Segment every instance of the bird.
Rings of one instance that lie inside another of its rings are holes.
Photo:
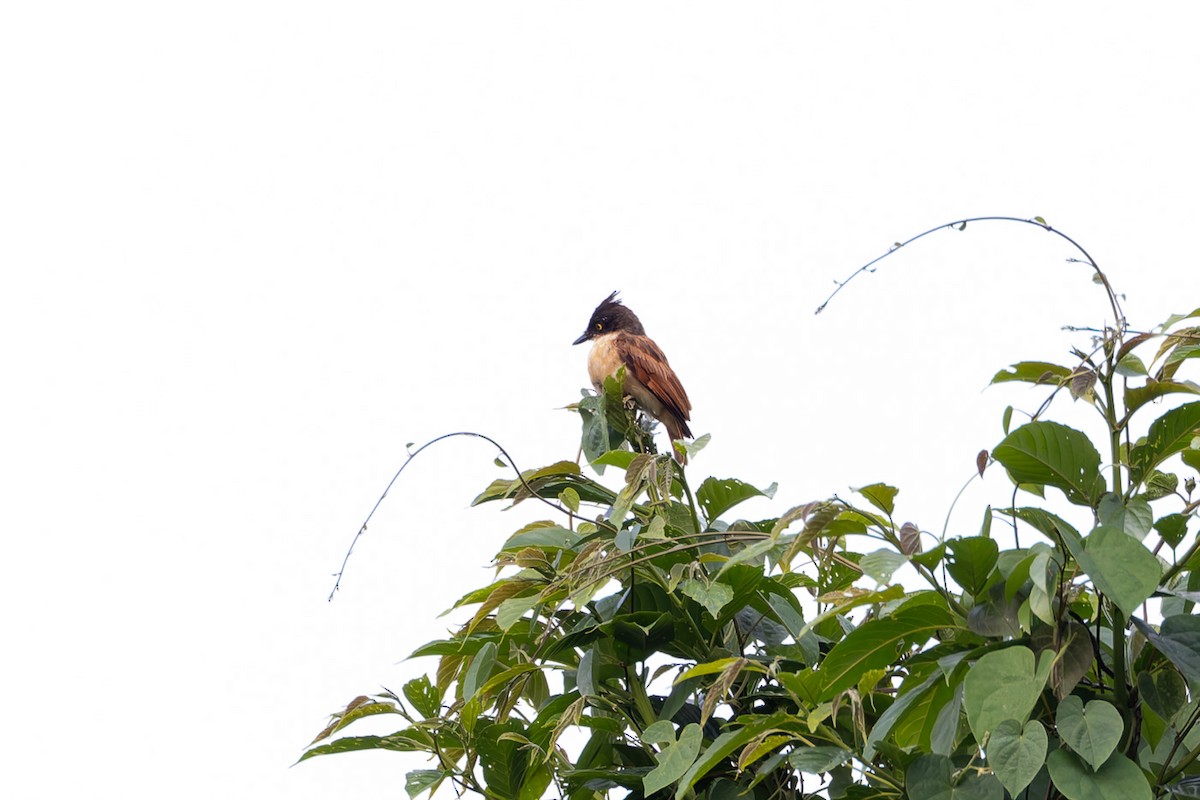
[[[688,425],[692,406],[686,392],[662,350],[647,334],[636,314],[622,303],[615,290],[596,307],[584,332],[573,344],[578,345],[588,341],[593,343],[588,358],[589,377],[597,393],[602,393],[605,378],[615,375],[623,365],[626,371],[624,390],[643,411],[662,423],[672,441],[694,437]],[[686,454],[672,445],[673,455],[680,464],[686,464]]]

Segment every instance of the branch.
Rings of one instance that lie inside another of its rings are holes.
[[[445,434],[425,443],[415,451],[409,453],[407,458],[389,482],[355,535],[345,555],[341,568],[335,575],[335,584],[327,600],[331,601],[340,587],[340,582],[349,559],[358,540],[367,529],[368,524],[397,480],[412,460],[427,448],[446,439],[460,436],[473,437],[487,441],[498,449],[516,473],[523,486],[532,496],[558,510],[569,515],[572,513],[560,505],[541,496],[529,485],[511,457],[505,449],[494,440],[483,434],[463,431]]]
[[[861,273],[874,271],[874,265],[906,246],[932,233],[950,228],[962,231],[969,222],[1003,221],[1032,225],[1055,234],[1068,242],[1083,255],[1084,259],[1081,263],[1085,263],[1092,267],[1096,274],[1097,279],[1105,288],[1114,317],[1114,326],[1119,330],[1125,330],[1125,318],[1116,295],[1105,275],[1084,248],[1073,239],[1062,232],[1053,228],[1040,217],[1029,219],[1006,216],[982,216],[958,220],[940,225],[896,244],[888,251],[859,268],[844,280],[836,283],[836,288],[816,310],[815,314],[821,313],[832,300],[847,284]]]

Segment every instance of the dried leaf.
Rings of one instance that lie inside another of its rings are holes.
[[[1070,391],[1074,399],[1086,399],[1090,400],[1093,396],[1093,389],[1097,381],[1097,376],[1093,370],[1078,370],[1072,374],[1069,386]]]

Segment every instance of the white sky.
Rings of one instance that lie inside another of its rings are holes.
[[[683,379],[694,404],[693,429],[714,439],[689,472],[694,486],[709,474],[780,485],[778,500],[743,507],[755,518],[881,479],[901,486],[898,515],[936,533],[977,452],[998,442],[1003,405],[1033,408],[1042,395],[1026,388],[983,389],[995,370],[1022,358],[1062,358],[1079,337],[1058,328],[1111,322],[1103,296],[1063,241],[1026,226],[979,225],[929,238],[852,283],[819,318],[812,312],[839,280],[898,240],[959,217],[983,214],[1040,215],[1084,244],[1126,294],[1130,322],[1142,328],[1200,304],[1197,258],[1196,12],[1188,5],[1087,3],[599,4],[207,3],[10,3],[0,23],[0,329],[3,365],[0,537],[6,580],[2,794],[15,797],[403,797],[403,772],[424,762],[387,753],[347,754],[289,767],[331,712],[358,694],[400,685],[434,664],[401,659],[463,618],[435,616],[491,574],[484,568],[507,534],[543,509],[466,506],[500,472],[486,443],[454,440],[415,461],[361,542],[336,601],[325,600],[349,539],[412,443],[459,429],[490,434],[526,469],[576,455],[579,419],[562,410],[586,383],[585,349],[570,347],[599,299],[619,288]],[[986,502],[1007,502],[1001,474],[963,498],[950,533],[974,533]]]

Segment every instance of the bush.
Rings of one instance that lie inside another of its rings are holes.
[[[993,382],[1022,381],[1046,387],[1047,400],[1029,421],[1013,428],[1011,407],[1003,419],[1006,436],[978,466],[1005,469],[1023,503],[985,511],[979,535],[941,540],[892,520],[895,487],[877,483],[856,490],[856,499],[822,499],[796,504],[776,518],[748,521],[732,513],[746,499],[775,493],[735,479],[706,478],[692,493],[685,470],[655,448],[614,380],[579,403],[585,453],[597,477],[568,460],[492,483],[474,503],[542,501],[555,507],[555,517],[513,532],[496,557],[500,578],[457,603],[475,613],[452,637],[421,646],[414,655],[438,658],[435,673],[406,683],[402,693],[356,698],[321,732],[302,758],[366,748],[428,753],[433,767],[408,773],[409,795],[446,784],[493,798],[600,797],[612,789],[633,797],[966,798],[1141,798],[1200,795],[1200,705],[1193,694],[1200,685],[1200,552],[1194,530],[1196,473],[1200,470],[1200,401],[1186,401],[1161,413],[1160,397],[1200,395],[1200,386],[1177,375],[1200,354],[1199,309],[1146,332],[1106,328],[1069,365],[1023,361],[997,373]],[[1095,409],[1107,432],[1102,442],[1049,418],[1050,399],[1065,392]],[[366,716],[400,715],[404,725],[392,735],[330,737]],[[1050,509],[1064,502],[1091,514],[1088,530],[1078,530]],[[606,468],[624,473],[616,489],[599,480]]]

